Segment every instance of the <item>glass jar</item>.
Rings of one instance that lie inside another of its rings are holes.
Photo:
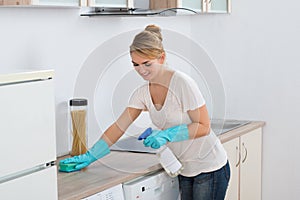
[[[88,103],[87,99],[72,99],[69,101],[70,119],[70,156],[74,156],[86,153],[88,149],[87,120],[87,103]]]

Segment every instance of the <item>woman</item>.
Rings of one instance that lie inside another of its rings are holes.
[[[179,181],[182,200],[188,200],[192,199],[203,200],[219,200],[224,199],[226,192],[230,175],[230,170],[226,153],[219,140],[210,129],[210,121],[205,102],[194,80],[185,74],[181,72],[170,69],[165,66],[166,55],[162,43],[162,37],[160,28],[154,25],[149,25],[140,33],[136,35],[130,47],[130,53],[133,65],[137,72],[147,83],[136,89],[130,99],[128,106],[118,119],[105,131],[100,139],[87,153],[63,160],[59,163],[69,163],[74,162],[77,164],[74,170],[79,170],[87,166],[98,159],[106,155],[110,152],[109,147],[117,141],[140,114],[143,111],[148,111],[152,121],[159,129],[153,131],[151,135],[144,140],[144,145],[154,148],[160,148],[160,146],[167,144],[168,146],[183,164],[184,168],[178,177]]]

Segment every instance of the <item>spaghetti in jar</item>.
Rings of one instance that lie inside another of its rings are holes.
[[[86,153],[88,149],[87,124],[87,99],[71,99],[69,103],[70,107],[70,122],[71,120],[70,127],[70,156],[74,156]]]

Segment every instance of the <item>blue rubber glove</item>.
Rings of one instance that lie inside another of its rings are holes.
[[[187,125],[184,124],[184,125],[175,126],[164,130],[153,130],[150,136],[147,137],[143,142],[146,147],[151,147],[155,149],[157,149],[164,145],[168,142],[176,142],[186,140],[190,139],[189,138],[188,129]]]
[[[85,153],[80,155],[65,159],[60,161],[60,165],[72,163],[77,164],[71,169],[67,169],[69,170],[63,172],[70,172],[77,171],[88,166],[89,165],[93,162],[101,158],[110,153],[110,150],[108,144],[102,139],[101,139],[95,143],[92,148]]]

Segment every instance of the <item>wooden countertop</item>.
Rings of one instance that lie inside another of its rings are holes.
[[[133,179],[145,174],[161,169],[161,167],[157,159],[156,155],[152,154],[143,153],[121,152],[113,151],[103,158],[96,161],[86,168],[82,170],[77,172],[67,173],[58,172],[58,196],[59,200],[80,199],[86,197],[104,190],[121,183],[126,182]]]
[[[62,200],[81,199],[89,196],[109,188],[116,185],[133,179],[138,177],[161,169],[161,167],[155,154],[123,152],[112,151],[110,154],[101,159],[100,159],[81,171],[69,173],[58,172],[58,199]],[[247,133],[253,130],[264,126],[265,122],[252,122],[248,124],[223,134],[219,136],[222,143],[223,143]],[[58,159],[57,163],[64,158],[64,157]]]

